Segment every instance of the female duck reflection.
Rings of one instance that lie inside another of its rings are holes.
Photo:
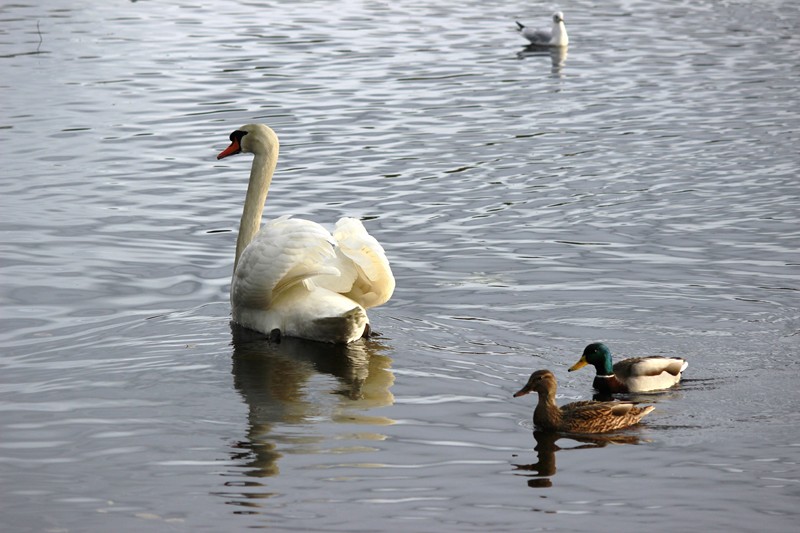
[[[393,385],[394,376],[390,369],[391,359],[381,353],[389,349],[378,340],[342,345],[334,345],[286,337],[278,344],[232,323],[233,337],[233,367],[234,385],[248,406],[249,427],[245,439],[235,445],[241,451],[233,454],[233,460],[247,468],[246,475],[258,477],[274,476],[279,473],[278,460],[282,455],[277,449],[278,445],[288,448],[298,444],[307,449],[314,444],[326,440],[326,435],[298,435],[297,430],[281,431],[287,426],[306,423],[320,417],[336,421],[377,426],[392,424],[393,420],[384,417],[363,415],[359,411],[393,404],[394,398],[389,389]],[[315,391],[322,383],[321,374],[337,377],[338,386],[332,391],[339,400],[332,400],[332,394],[320,394]],[[383,440],[381,434],[359,433],[359,439]]]
[[[538,462],[531,464],[514,464],[517,470],[532,471],[536,474],[526,475],[533,478],[528,480],[528,486],[535,488],[547,488],[552,486],[552,478],[556,473],[556,465],[555,452],[563,450],[570,450],[596,448],[604,447],[608,444],[639,444],[640,438],[635,435],[614,434],[576,435],[570,434],[568,435],[550,431],[534,430],[533,434],[536,444],[534,449],[537,453]],[[584,444],[567,448],[561,448],[556,443],[561,437]]]

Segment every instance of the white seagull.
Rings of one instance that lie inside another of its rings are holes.
[[[554,13],[552,17],[553,23],[551,30],[535,29],[528,28],[517,20],[518,30],[532,45],[541,46],[566,47],[570,43],[565,26],[563,13],[559,11]]]

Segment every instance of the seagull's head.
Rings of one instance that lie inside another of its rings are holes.
[[[564,17],[563,13],[559,11],[560,12],[555,12],[553,15],[553,22],[557,24],[558,23],[563,23],[564,21]]]

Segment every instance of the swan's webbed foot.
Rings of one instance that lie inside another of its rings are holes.
[[[282,335],[280,329],[272,329],[269,335],[269,341],[273,343],[280,343]]]
[[[370,324],[367,324],[362,335],[362,339],[372,339],[382,337],[381,333],[371,328]]]

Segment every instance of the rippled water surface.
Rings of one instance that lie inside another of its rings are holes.
[[[789,531],[798,520],[800,429],[797,354],[800,322],[800,5],[791,1],[577,2],[556,6],[504,1],[110,2],[21,2],[0,6],[0,220],[2,224],[0,352],[0,530],[15,532],[242,531],[253,527],[309,531],[586,531],[608,521],[619,531],[714,530]],[[381,337],[342,349],[290,340],[277,345],[229,325],[228,284],[250,157],[214,160],[232,130],[248,122],[266,122],[281,136],[281,159],[264,215],[294,214],[329,223],[343,215],[359,216],[388,251],[398,286],[390,303],[370,312]],[[550,368],[559,379],[559,402],[591,398],[591,372],[566,373],[590,340],[604,340],[620,358],[643,354],[682,355],[691,363],[680,388],[643,398],[657,407],[644,425],[609,439],[559,439],[532,433],[531,398],[510,398],[533,369]],[[564,10],[572,42],[566,56],[526,49],[513,21],[546,27],[553,8]]]

